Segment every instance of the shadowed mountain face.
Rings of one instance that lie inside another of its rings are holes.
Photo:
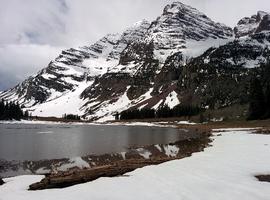
[[[269,57],[270,35],[270,17],[268,13],[260,11],[255,16],[242,18],[234,29],[213,21],[204,14],[194,8],[181,3],[175,2],[165,7],[161,15],[154,22],[140,21],[120,34],[109,34],[92,45],[65,50],[53,61],[36,75],[31,77],[15,87],[1,94],[0,97],[9,100],[15,100],[26,107],[33,115],[44,116],[61,116],[65,113],[79,114],[87,119],[98,120],[106,120],[113,119],[112,114],[131,108],[157,108],[166,104],[171,108],[180,103],[193,103],[208,108],[218,108],[230,106],[237,103],[246,103],[248,95],[247,91],[250,75]]]

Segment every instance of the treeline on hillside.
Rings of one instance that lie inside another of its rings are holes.
[[[261,82],[258,78],[254,78],[254,79],[251,84],[250,89],[250,101],[248,117],[247,119],[250,120],[255,120],[266,119],[270,118],[270,82],[268,83],[267,84],[265,90],[263,88]]]
[[[63,117],[63,119],[68,120],[77,120],[75,121],[81,120],[80,116],[71,114],[64,114]]]
[[[28,119],[29,117],[29,115],[27,111],[25,112],[22,110],[18,103],[12,102],[5,102],[4,100],[0,100],[0,120],[15,120]]]
[[[169,106],[165,105],[157,110],[147,108],[126,110],[120,113],[120,120],[140,119],[158,118],[162,118],[181,117],[188,117],[192,116],[197,115],[203,111],[203,109],[197,106],[189,105],[178,105],[171,109]]]

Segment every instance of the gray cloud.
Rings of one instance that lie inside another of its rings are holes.
[[[56,55],[60,54],[62,47],[54,47],[47,45],[25,44],[10,44],[0,48],[0,89],[4,90],[12,86],[14,86],[19,82],[23,81],[25,78],[34,74],[42,68],[46,67],[50,60],[54,59]]]
[[[0,0],[0,24],[1,28],[0,37],[0,90],[8,88],[36,72],[47,65],[49,61],[58,55],[61,49],[66,48],[90,44],[108,33],[120,32],[137,21],[144,19],[153,20],[162,13],[162,10],[165,5],[174,1],[170,0],[67,0]],[[263,10],[270,11],[270,4],[269,0],[186,0],[182,0],[182,2],[190,5],[205,13],[214,20],[224,23],[230,26],[234,26],[240,18],[254,14],[259,10]]]

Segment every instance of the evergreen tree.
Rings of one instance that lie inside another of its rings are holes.
[[[3,100],[1,100],[0,103],[0,120],[3,120],[4,118],[5,108],[5,104]]]
[[[200,119],[200,123],[204,123],[206,120],[202,112],[200,115],[199,121]]]
[[[266,87],[265,98],[265,111],[266,109],[265,114],[265,118],[270,118],[270,83],[268,83]]]
[[[0,100],[0,120],[19,120],[23,118],[24,118],[25,114],[22,110],[18,103],[10,102],[4,102],[4,100]]]
[[[126,110],[120,113],[120,120],[140,119],[157,118],[163,118],[178,117],[187,116],[188,117],[196,115],[202,112],[203,111],[200,107],[189,105],[179,105],[175,106],[172,110],[168,105],[165,105],[161,107],[156,111],[153,109],[147,108],[139,109],[141,110],[136,109],[132,109]]]
[[[252,120],[261,119],[265,113],[265,103],[263,89],[261,83],[258,79],[259,78],[254,78],[251,83],[250,88],[250,102],[249,109],[248,120]]]
[[[165,105],[163,106],[157,110],[156,116],[159,118],[168,118],[173,116],[173,112],[168,105]]]
[[[25,111],[24,115],[24,119],[29,119],[30,118],[29,113],[28,111]]]
[[[81,120],[80,116],[71,114],[64,114],[63,117],[64,119],[69,120],[77,120],[75,121]]]

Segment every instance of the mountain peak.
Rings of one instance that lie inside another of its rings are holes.
[[[196,9],[191,7],[191,6],[186,5],[180,2],[173,2],[172,4],[168,4],[165,8],[164,7],[163,14],[171,13],[175,13],[191,10],[196,10]]]
[[[200,15],[205,16],[204,14],[197,10],[197,9],[190,6],[182,3],[180,2],[174,2],[171,4],[169,4],[164,8],[162,16],[163,15],[171,15],[178,14],[179,16],[190,15],[192,13],[194,15]]]
[[[263,11],[258,11],[257,14],[257,21],[260,22],[263,18],[265,15],[269,15],[270,13]]]
[[[203,13],[192,7],[184,4],[180,2],[176,2],[167,5],[164,9],[162,15],[157,18],[151,25],[149,31],[151,31],[154,38],[158,38],[159,42],[163,38],[167,39],[170,41],[178,39],[176,42],[178,45],[184,42],[179,40],[187,40],[189,39],[198,41],[203,40],[210,38],[215,38],[213,39],[222,38],[227,38],[232,36],[232,32],[231,28],[225,26],[220,24],[213,21]],[[175,45],[170,45],[169,49],[170,48]]]
[[[269,25],[270,27],[270,21],[268,20],[270,16],[270,13],[263,11],[258,11],[257,14],[253,15],[250,17],[245,17],[240,20],[237,24],[237,25],[234,29],[235,34],[237,38],[247,36],[264,31],[268,31],[270,30]]]
[[[122,37],[125,37],[126,35],[130,35],[131,37],[130,39],[134,39],[135,38],[131,38],[134,37],[137,39],[141,37],[142,37],[145,32],[149,27],[150,26],[150,22],[148,22],[148,21],[144,19],[135,23],[131,26],[129,27],[123,32]]]

